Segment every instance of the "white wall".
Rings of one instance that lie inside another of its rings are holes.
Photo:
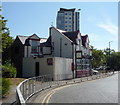
[[[39,75],[51,74],[55,73],[53,72],[54,68],[54,65],[47,65],[47,58],[38,58],[34,59],[33,57],[28,57],[30,58],[23,58],[23,77],[31,77],[35,76],[35,63],[38,62],[39,62]]]
[[[70,40],[69,40],[62,35],[60,34],[62,33],[60,33],[54,28],[51,29],[52,42],[54,42],[54,49],[53,56],[58,57],[60,57],[60,38],[61,40],[61,57],[66,57],[71,58],[72,56],[72,46]]]
[[[71,68],[72,59],[61,58],[59,57],[55,57],[55,61],[54,59],[55,63],[55,74],[71,74],[72,73]]]
[[[31,46],[24,46],[24,57],[30,57],[31,55]],[[27,50],[28,50],[28,51],[27,52]]]
[[[51,47],[43,47],[43,54],[50,54],[51,52]]]
[[[31,57],[32,58],[23,58],[23,77],[31,77],[35,76],[35,62],[39,62],[39,75],[45,75],[50,74],[54,75],[61,74],[72,74],[71,66],[72,60],[72,59],[67,58],[53,57],[37,58],[35,59]],[[47,59],[48,59],[51,58],[53,59],[53,65],[48,65],[47,63]]]

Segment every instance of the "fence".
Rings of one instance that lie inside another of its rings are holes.
[[[67,74],[51,75],[47,75],[35,77],[27,79],[22,82],[17,86],[16,93],[16,103],[19,104],[25,105],[26,101],[33,95],[36,93],[48,88],[55,87],[56,85],[56,87],[68,84],[77,83],[81,82],[88,81],[101,78],[105,77],[110,76],[114,73],[110,72],[104,73],[106,72],[102,73],[99,73],[95,75],[86,75],[85,77],[85,75],[78,78],[74,78],[73,80],[72,75],[73,74]]]

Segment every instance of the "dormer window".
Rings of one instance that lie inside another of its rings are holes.
[[[32,53],[37,53],[38,52],[37,47],[38,46],[32,46]]]
[[[37,41],[33,40],[32,41],[32,53],[37,53],[38,51],[38,45]]]

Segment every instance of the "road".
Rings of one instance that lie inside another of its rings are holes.
[[[118,103],[118,74],[115,74],[115,75],[108,77],[100,79],[90,81],[74,84],[68,85],[51,90],[48,92],[45,93],[47,94],[42,95],[42,100],[40,95],[39,93],[36,97],[32,98],[35,100],[31,102],[38,103]]]

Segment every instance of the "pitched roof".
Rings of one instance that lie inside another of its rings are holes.
[[[26,39],[25,42],[24,46],[25,45],[26,46],[30,46],[29,39]]]
[[[65,32],[66,32],[66,31],[58,29],[58,28],[53,27],[49,28],[52,29],[52,28],[56,30],[58,32],[68,40],[71,42],[73,41],[71,40],[66,36],[62,33]]]
[[[51,37],[50,35],[46,42],[40,43],[40,46],[43,47],[51,47]]]
[[[64,32],[62,33],[72,41],[75,43],[76,43],[76,39],[79,32],[80,31],[74,31],[70,32]]]
[[[23,36],[19,35],[17,36],[23,45],[28,46],[30,46],[29,42],[29,38],[30,38],[34,35],[35,35],[39,38],[36,34],[34,34],[30,36]],[[46,42],[47,40],[47,38],[40,38],[40,43]]]
[[[40,43],[43,43],[47,41],[47,38],[40,38]]]
[[[82,41],[82,45],[85,46],[86,40],[87,42],[88,35],[84,35],[86,36],[81,36]]]
[[[24,36],[18,35],[17,37],[19,38],[23,45],[24,43],[25,45],[25,40],[28,39],[29,36]]]
[[[32,35],[28,37],[30,38],[27,39],[30,39],[34,36],[39,39],[41,39],[35,34]]]

